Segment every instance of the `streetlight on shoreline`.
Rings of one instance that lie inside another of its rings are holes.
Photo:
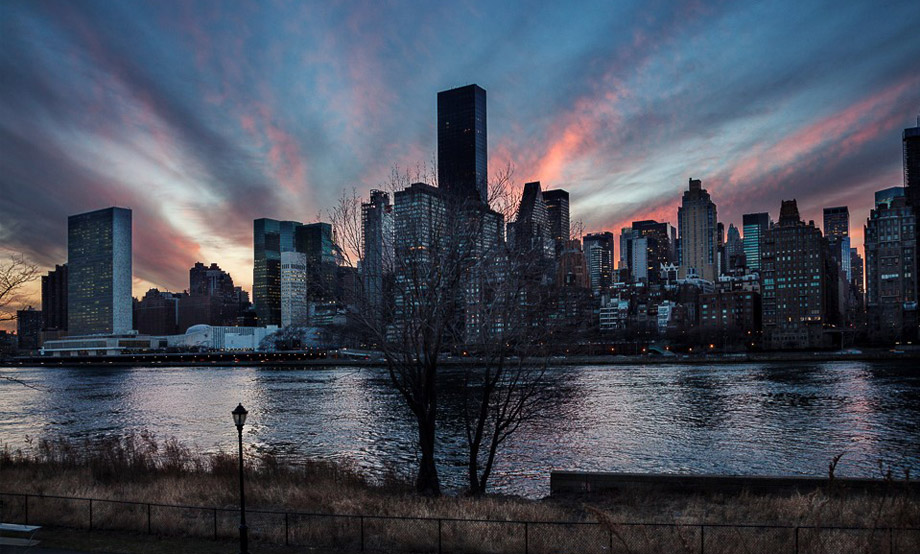
[[[239,472],[240,494],[240,524],[239,528],[240,532],[240,554],[248,554],[248,529],[246,524],[245,515],[244,477],[243,462],[242,432],[248,412],[240,403],[232,412],[234,422],[238,431],[239,447]]]

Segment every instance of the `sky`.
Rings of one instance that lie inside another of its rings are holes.
[[[20,253],[44,269],[66,261],[66,216],[114,205],[133,209],[135,297],[152,287],[176,291],[188,288],[188,269],[197,261],[217,263],[247,290],[252,282],[252,219],[263,217],[318,221],[346,189],[364,193],[387,182],[393,168],[431,164],[436,155],[436,92],[475,82],[488,91],[489,172],[513,164],[516,183],[539,180],[545,188],[564,188],[571,194],[571,213],[590,232],[619,229],[634,220],[650,218],[676,223],[677,205],[690,177],[700,179],[717,205],[720,222],[740,226],[742,213],[768,211],[777,219],[781,200],[796,198],[803,217],[821,223],[822,207],[849,205],[853,243],[862,247],[862,229],[876,190],[902,185],[901,130],[915,125],[920,106],[920,12],[916,0],[887,2],[747,1],[715,2],[610,1],[592,2],[318,2],[68,1],[6,0],[0,4],[0,254]],[[35,285],[24,299],[41,304]]]

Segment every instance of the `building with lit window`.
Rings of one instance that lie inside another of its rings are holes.
[[[800,219],[795,200],[782,202],[779,221],[764,233],[761,243],[761,272],[762,316],[765,347],[776,349],[799,349],[829,346],[832,338],[824,331],[840,324],[836,263],[830,258],[827,242],[813,222],[806,223]]]
[[[865,227],[866,303],[870,335],[877,340],[887,342],[902,340],[915,340],[917,332],[917,315],[918,285],[916,273],[916,220],[913,211],[903,196],[895,196],[890,205],[883,203],[871,211]]]
[[[294,240],[295,230],[303,224],[296,221],[281,221],[265,218],[254,220],[254,256],[252,301],[261,325],[281,325],[281,315],[280,264],[281,252],[296,252]]]
[[[106,209],[70,216],[68,220],[68,289],[67,300],[68,334],[73,335],[116,334],[131,332],[133,323],[132,274],[132,212],[128,209],[113,207]]]
[[[743,245],[746,267],[754,271],[759,271],[760,267],[761,253],[761,242],[763,235],[770,227],[770,217],[768,213],[743,214]]]
[[[302,326],[308,324],[307,289],[307,255],[299,252],[282,252],[280,261],[281,265],[280,289],[281,293],[281,312],[282,328],[294,325]]]

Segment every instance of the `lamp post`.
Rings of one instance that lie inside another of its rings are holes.
[[[248,529],[246,524],[245,513],[244,479],[243,462],[242,432],[248,412],[240,403],[232,412],[234,422],[238,431],[239,447],[239,472],[240,494],[240,524],[239,528],[240,534],[240,554],[249,554],[248,549]]]

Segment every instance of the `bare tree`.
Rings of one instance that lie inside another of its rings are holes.
[[[468,495],[484,494],[502,444],[522,426],[546,413],[556,402],[554,374],[547,372],[545,345],[554,289],[553,241],[548,229],[518,226],[513,243],[490,252],[472,272],[475,285],[468,290],[467,308],[475,318],[476,325],[466,329],[466,339],[470,349],[476,356],[476,366],[465,365],[462,414],[467,450]],[[516,225],[521,225],[521,212],[515,213],[515,207],[521,205],[521,195],[507,192],[513,190],[510,171],[502,174],[491,186],[497,196],[508,199],[502,206],[506,220],[516,219]]]
[[[509,165],[491,182],[489,203],[449,196],[444,191],[417,181],[435,179],[421,167],[412,174],[395,170],[384,189],[393,194],[391,245],[381,238],[380,231],[370,229],[380,215],[370,203],[362,203],[357,191],[345,192],[329,215],[347,262],[361,267],[350,320],[365,332],[366,341],[382,351],[391,382],[413,414],[418,432],[419,463],[415,486],[420,494],[435,495],[440,493],[436,448],[440,417],[439,388],[443,367],[448,354],[470,353],[476,357],[464,364],[461,417],[468,449],[470,493],[483,493],[502,443],[543,406],[546,378],[544,357],[534,356],[542,323],[534,317],[543,301],[542,286],[547,269],[547,259],[525,251],[509,252],[504,245],[504,224],[521,198],[512,185],[513,168]],[[376,242],[365,240],[373,234]]]
[[[386,259],[377,261],[386,266],[386,298],[383,302],[373,294],[375,287],[368,278],[378,272],[364,263],[358,279],[355,307],[351,312],[352,320],[364,330],[369,341],[379,348],[386,361],[391,383],[399,392],[416,420],[420,458],[416,482],[417,492],[427,495],[440,495],[440,484],[436,463],[436,434],[438,418],[438,372],[442,355],[456,346],[454,339],[462,334],[464,282],[482,247],[482,232],[492,216],[476,203],[443,194],[443,190],[414,180],[412,175],[395,170],[386,188],[395,194],[406,195],[403,204],[406,212],[394,218],[395,227],[392,247],[381,253]],[[330,215],[338,239],[348,260],[367,262],[368,247],[364,240],[362,215],[364,208],[355,192],[344,194]],[[413,177],[424,177],[424,170],[418,169]]]
[[[25,259],[24,255],[10,255],[7,260],[0,263],[0,321],[11,321],[16,319],[16,309],[22,302],[21,295],[23,287],[39,277],[38,267]]]

